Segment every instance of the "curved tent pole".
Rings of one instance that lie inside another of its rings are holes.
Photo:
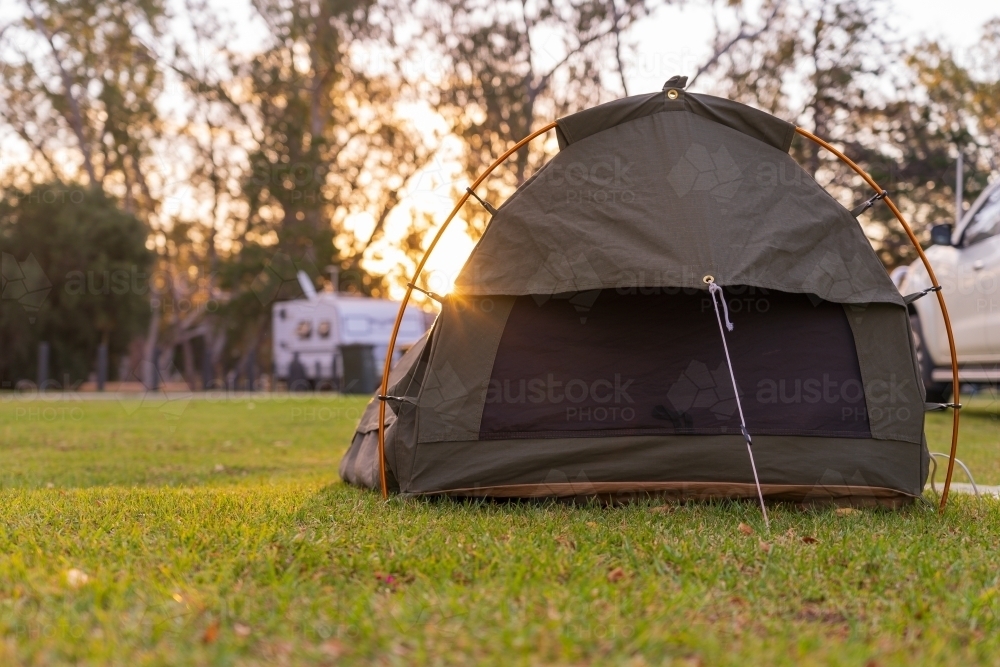
[[[887,193],[860,167],[840,151],[827,142],[801,127],[795,127],[796,132],[831,152],[863,178],[883,199],[900,223],[922,262],[934,287],[944,321],[948,338],[951,358],[954,397],[952,438],[948,468],[940,501],[939,511],[943,511],[946,505],[952,480],[959,433],[959,408],[957,400],[960,385],[959,381],[956,348],[950,319],[941,287],[931,266],[913,231]]]
[[[385,454],[385,424],[386,396],[388,389],[388,381],[395,344],[407,303],[429,257],[447,228],[474,190],[501,164],[514,153],[535,138],[557,127],[557,122],[551,122],[522,139],[496,159],[471,185],[458,201],[435,235],[417,266],[412,279],[408,284],[395,321],[386,353],[383,376],[379,393],[380,399],[378,437],[378,453],[380,482],[383,499],[388,497]]]

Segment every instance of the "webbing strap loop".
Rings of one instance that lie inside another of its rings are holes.
[[[471,187],[467,187],[467,192],[481,204],[490,214],[492,216],[496,215],[497,209],[487,202],[480,197]]]
[[[932,292],[940,291],[943,288],[939,285],[937,286],[933,286],[912,294],[903,297],[904,303],[908,305]]]
[[[883,190],[875,194],[860,205],[851,211],[852,216],[856,218],[870,208],[873,207],[876,201],[884,199],[888,195],[887,191]]]
[[[439,303],[443,303],[444,299],[441,295],[439,295],[434,292],[423,289],[413,283],[407,283],[407,287],[422,293]]]

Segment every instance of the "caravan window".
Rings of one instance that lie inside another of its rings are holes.
[[[312,322],[305,320],[301,320],[297,325],[296,329],[296,333],[299,339],[304,340],[310,338],[312,331]]]

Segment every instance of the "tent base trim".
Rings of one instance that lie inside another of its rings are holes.
[[[557,497],[607,497],[612,500],[630,496],[658,496],[684,500],[756,498],[757,492],[755,484],[731,482],[565,482],[561,483],[519,484],[451,489],[406,495],[423,496],[445,495],[463,497],[532,498]],[[911,503],[917,497],[897,490],[879,487],[840,485],[806,485],[762,484],[761,491],[767,500],[858,506],[886,506],[895,508]]]

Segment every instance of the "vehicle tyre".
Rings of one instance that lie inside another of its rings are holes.
[[[926,402],[944,403],[949,401],[952,394],[952,383],[933,382],[932,377],[934,363],[924,346],[922,330],[918,314],[911,314],[910,319],[917,359],[926,394]]]

